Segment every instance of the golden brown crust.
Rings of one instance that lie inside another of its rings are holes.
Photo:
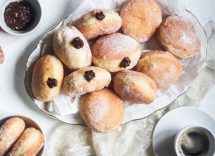
[[[133,71],[125,70],[120,72],[119,72],[114,76],[113,81],[113,87],[115,92],[124,100],[131,101],[129,102],[142,103],[148,104],[152,102],[153,102],[156,96],[157,87],[155,82],[152,79],[145,75],[141,73]]]
[[[160,6],[157,4],[155,0],[128,0],[123,6],[120,12],[120,15],[122,19],[122,29],[123,33],[127,34],[135,39],[140,42],[144,42],[149,40],[151,38],[158,28],[162,21],[162,14]]]
[[[24,131],[25,127],[25,122],[21,119],[17,117],[14,117],[9,119],[4,123],[3,124],[0,129],[0,156],[2,156],[6,154],[11,147],[16,141],[22,133]]]
[[[115,72],[120,71],[126,69],[132,69],[137,63],[141,55],[141,49],[140,44],[130,37],[126,35],[124,35],[120,33],[115,33],[99,38],[93,46],[92,49],[93,58],[93,62],[95,65],[105,69],[111,72]],[[129,66],[123,67],[121,66],[121,62],[122,62],[124,58],[129,58],[130,62]]]
[[[100,36],[113,33],[119,30],[122,24],[122,21],[120,16],[116,12],[109,10],[96,9],[82,16],[78,21],[76,25],[76,26],[83,34],[87,40],[89,40],[97,37]],[[103,20],[99,20],[95,17],[96,13],[100,13],[98,12],[102,12],[104,15],[105,16]]]
[[[80,95],[102,89],[110,84],[111,80],[111,75],[109,72],[104,69],[97,67],[90,66],[92,67],[88,67],[82,68],[72,73],[66,77],[65,76],[62,88],[62,92],[65,94],[73,97],[74,96]],[[85,78],[85,73],[89,71],[93,71],[94,76],[93,76],[92,80],[89,81],[89,80]]]
[[[180,58],[185,59],[195,56],[199,51],[201,46],[200,41],[196,34],[192,23],[186,19],[182,17],[176,16],[170,16],[165,19],[161,25],[157,36],[159,41],[166,50],[170,52],[176,56]]]
[[[88,43],[84,37],[78,29],[77,29],[73,26],[63,26],[54,33],[53,40],[53,44],[55,53],[60,60],[71,70],[75,70],[80,68],[90,66],[92,61],[92,56],[90,48]],[[82,40],[83,44],[83,47],[76,48],[72,43],[73,40],[77,37]]]
[[[80,100],[80,114],[86,125],[87,125],[95,131],[100,132],[109,132],[114,130],[119,127],[123,120],[124,116],[124,104],[122,100],[111,91],[107,89],[103,89],[101,90],[83,95]]]
[[[62,63],[57,59],[57,57],[50,55],[46,55],[42,57],[35,63],[33,71],[32,80],[32,91],[34,95],[37,100],[40,100],[45,102],[53,100],[55,97],[59,95],[60,89],[62,84],[64,72]],[[57,86],[50,87],[48,84],[48,80],[50,80],[51,79],[55,79],[57,82]]]
[[[173,55],[168,52],[158,51],[150,51],[143,54],[136,67],[136,70],[145,74],[154,80],[159,88],[167,88],[171,85],[175,83],[180,77],[182,73],[182,66],[179,60],[173,56]]]
[[[10,152],[9,152],[8,156],[36,156],[39,152],[43,146],[44,144],[44,137],[42,133],[34,128],[27,128],[20,137]]]

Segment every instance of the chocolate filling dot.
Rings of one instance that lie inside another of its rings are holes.
[[[95,78],[95,74],[93,70],[88,70],[90,71],[86,71],[84,75],[85,80],[89,82],[94,78]]]
[[[78,37],[74,38],[71,42],[72,46],[73,46],[77,49],[79,49],[83,47],[84,46],[84,42]]]
[[[46,82],[49,87],[49,88],[53,88],[57,86],[58,82],[56,79],[52,78],[48,78],[47,82]]]
[[[129,66],[131,62],[131,60],[127,57],[126,57],[121,61],[120,66],[121,68],[125,68]]]
[[[96,19],[100,21],[102,21],[105,17],[104,13],[101,11],[99,13],[98,11],[95,15]]]

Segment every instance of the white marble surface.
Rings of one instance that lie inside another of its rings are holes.
[[[3,65],[0,65],[0,81],[1,85],[0,104],[0,117],[2,116],[14,114],[21,114],[30,117],[39,123],[44,130],[47,136],[48,136],[55,127],[61,123],[53,119],[44,115],[39,111],[33,107],[31,99],[27,95],[25,91],[23,82],[25,71],[25,63],[30,53],[36,45],[40,37],[49,29],[70,13],[73,9],[77,7],[81,0],[40,0],[42,5],[43,13],[41,25],[39,27],[33,34],[23,37],[17,37],[11,36],[7,34],[0,30],[0,44],[3,48],[5,52],[5,61]],[[210,20],[215,20],[215,0],[188,0],[189,5],[188,9],[196,15],[200,21],[203,26]],[[208,93],[208,95],[201,101],[202,105],[199,107],[205,111],[215,119],[215,106],[214,102],[215,92],[215,87]]]

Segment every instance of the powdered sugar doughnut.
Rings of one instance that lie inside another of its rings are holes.
[[[165,49],[166,50],[170,52],[176,56],[180,58],[185,59],[195,56],[199,51],[201,46],[200,41],[196,34],[192,23],[186,19],[182,17],[176,16],[168,16],[161,25],[157,35],[159,41]]]
[[[125,100],[136,103],[144,103],[148,104],[155,100],[157,88],[156,84],[152,79],[145,75],[145,74],[134,71],[126,70],[123,71],[121,71],[114,76],[113,81],[113,87],[115,92],[124,100]]]
[[[126,69],[132,69],[137,63],[141,55],[141,49],[140,44],[130,37],[126,35],[120,34],[122,33],[115,33],[102,37],[96,41],[92,48],[93,62],[95,65],[105,69],[111,72],[115,72],[120,71]]]
[[[79,68],[81,69],[77,70],[64,78],[62,89],[62,93],[63,93],[66,95],[73,97],[78,95],[82,95],[87,93],[102,89],[110,84],[111,80],[111,74],[107,71],[104,69],[97,67],[90,66],[92,67]]]
[[[87,40],[95,38],[99,36],[100,36],[113,33],[119,30],[122,24],[122,22],[121,18],[118,13],[115,12],[110,10],[109,10],[96,9],[82,16],[78,21],[76,25],[76,26],[83,34]]]
[[[92,61],[92,56],[90,48],[88,43],[84,37],[75,27],[71,26],[64,26],[62,27],[54,33],[53,40],[54,49],[55,53],[60,60],[71,70],[75,70],[80,68],[90,66]]]
[[[155,0],[128,0],[123,6],[120,12],[120,15],[122,19],[122,29],[123,33],[128,35],[140,42],[144,42],[149,40],[154,34],[159,27],[162,21],[162,12],[160,7],[156,2]]]
[[[109,132],[114,130],[119,127],[123,120],[124,116],[124,104],[122,100],[116,95],[111,91],[107,89],[102,89],[102,90],[91,93],[86,94],[81,97],[80,100],[80,114],[86,125],[87,125],[93,130],[99,132]]]
[[[150,51],[148,52],[143,54],[137,65],[136,70],[145,74],[154,80],[159,88],[167,88],[171,85],[175,83],[180,77],[182,73],[182,66],[179,60],[173,56],[173,55],[168,52],[158,51]]]

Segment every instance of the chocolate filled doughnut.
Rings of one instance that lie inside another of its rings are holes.
[[[93,62],[95,65],[105,69],[111,72],[115,72],[120,71],[126,69],[132,69],[137,63],[141,55],[141,48],[139,43],[130,37],[126,35],[124,35],[120,33],[115,33],[102,37],[96,41],[96,43],[92,46]]]
[[[72,73],[64,78],[62,89],[62,93],[63,93],[66,95],[73,97],[79,95],[83,95],[83,94],[91,92],[102,89],[110,84],[111,80],[111,74],[107,71],[104,69],[97,67],[96,67],[90,66],[92,67],[88,67],[82,68]]]
[[[32,91],[35,99],[45,102],[47,102],[53,100],[55,97],[59,95],[63,79],[64,72],[62,63],[61,63],[57,57],[50,55],[46,55],[42,57],[35,63],[33,70],[31,86],[32,86]]]
[[[119,30],[122,24],[122,22],[121,18],[118,13],[115,12],[110,10],[96,9],[82,16],[78,21],[76,25],[76,26],[83,34],[87,40],[89,40],[97,37],[100,36],[113,33]]]
[[[79,30],[72,26],[63,26],[54,33],[53,40],[54,49],[55,53],[60,60],[71,70],[76,70],[80,68],[90,66],[92,61],[92,56],[90,48],[88,43],[84,37]]]

